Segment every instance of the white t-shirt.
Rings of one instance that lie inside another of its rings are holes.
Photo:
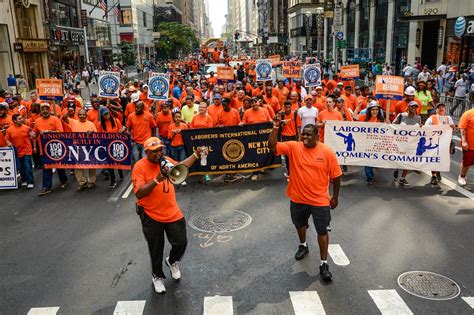
[[[468,84],[467,80],[465,81],[462,79],[458,79],[460,80],[457,80],[454,86],[455,88],[455,97],[465,98],[466,96]]]
[[[83,71],[82,72],[82,77],[89,77],[89,72],[85,70]]]
[[[453,119],[449,116],[443,116],[437,115],[439,124],[442,125],[447,125],[451,126],[454,125]],[[433,125],[432,116],[431,116],[426,120],[425,125]]]
[[[422,81],[427,82],[430,78],[431,76],[429,72],[424,73],[426,72],[423,72],[423,71],[418,74],[418,81]]]
[[[298,115],[300,116],[301,120],[301,129],[302,131],[304,127],[309,124],[316,124],[316,120],[318,115],[318,109],[312,106],[309,108],[305,106],[304,106],[298,109]]]

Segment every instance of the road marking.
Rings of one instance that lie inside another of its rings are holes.
[[[111,197],[109,197],[108,202],[116,202],[119,200],[120,196],[123,196],[126,191],[126,190],[130,188],[131,187],[127,185],[124,183],[128,183],[131,181],[130,174],[127,174],[124,178],[121,185],[120,184],[119,189],[115,190]]]
[[[441,182],[441,183],[449,187],[450,188],[455,190],[466,197],[472,200],[474,200],[474,193],[471,192],[451,181],[445,177],[444,176]],[[430,177],[432,176],[431,172],[425,171],[421,171],[425,174]]]
[[[39,308],[32,308],[28,311],[27,315],[56,315],[60,307],[43,307]]]
[[[462,297],[463,300],[473,309],[474,309],[474,297]]]
[[[144,300],[138,300],[136,301],[118,301],[117,303],[113,314],[116,315],[139,315],[143,314],[143,312],[145,305],[146,301]]]
[[[295,315],[307,315],[311,314],[318,315],[322,315],[326,314],[323,306],[319,296],[316,291],[290,291],[290,298],[294,309]]]
[[[335,264],[341,266],[345,266],[350,264],[350,262],[346,255],[339,244],[329,244],[328,251],[332,259]]]
[[[204,297],[204,308],[203,315],[233,315],[233,305],[232,296],[216,296],[210,297]]]
[[[374,301],[381,313],[384,315],[392,314],[403,315],[413,314],[409,308],[395,290],[368,290],[369,294]]]
[[[133,184],[130,184],[130,185],[123,195],[122,194],[122,199],[124,199],[128,198],[128,197],[130,194],[133,188]]]

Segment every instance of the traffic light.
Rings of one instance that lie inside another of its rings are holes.
[[[240,36],[240,33],[239,32],[235,32],[234,37],[235,40],[238,40]]]

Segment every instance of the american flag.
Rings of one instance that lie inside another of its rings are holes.
[[[121,8],[120,3],[119,1],[116,6],[113,8],[113,12],[114,14],[117,18],[118,23],[121,24],[122,24],[121,12]]]
[[[104,16],[107,16],[108,7],[107,6],[107,0],[99,0],[99,5],[104,11]]]

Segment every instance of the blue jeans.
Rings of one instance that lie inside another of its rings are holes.
[[[26,182],[28,184],[33,184],[34,182],[33,172],[32,165],[32,156],[30,155],[26,155],[24,156],[19,158],[19,165],[21,177],[22,182]]]
[[[179,162],[184,160],[186,157],[185,153],[185,149],[184,146],[178,146],[176,147],[172,147],[172,158],[177,161]]]
[[[171,153],[172,152],[171,141],[170,139],[159,136],[160,140],[162,141],[165,146],[163,152],[164,155],[169,156]]]
[[[135,142],[132,142],[132,152],[133,162],[135,163],[141,159],[145,156],[145,153],[143,145]]]
[[[53,177],[52,169],[43,169],[42,178],[42,189],[49,190],[51,190],[52,187]],[[68,178],[64,169],[57,169],[57,172],[59,179],[62,185],[68,181]]]
[[[365,166],[364,168],[367,179],[371,179],[370,180],[374,178],[374,168],[369,166]]]

